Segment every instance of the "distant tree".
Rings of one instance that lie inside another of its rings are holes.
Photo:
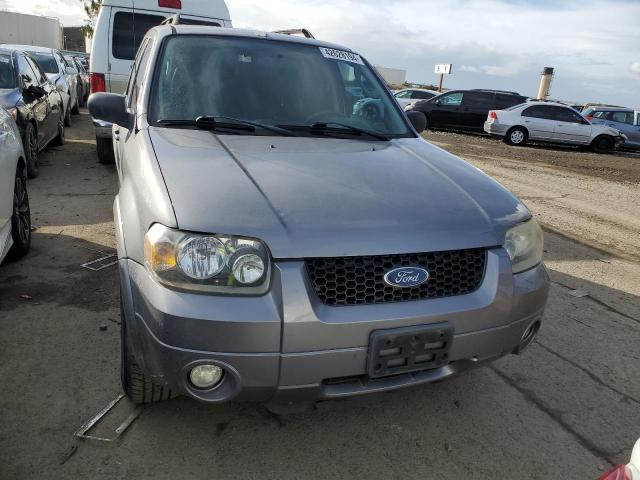
[[[85,12],[87,16],[85,24],[82,29],[84,35],[92,36],[96,18],[99,12],[103,0],[80,0],[83,4]]]

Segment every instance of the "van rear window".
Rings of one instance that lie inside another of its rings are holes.
[[[147,31],[165,20],[165,16],[122,12],[117,12],[114,17],[113,27],[112,48],[112,53],[115,58],[126,60],[133,60],[140,45]]]

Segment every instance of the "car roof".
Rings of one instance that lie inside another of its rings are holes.
[[[586,108],[591,109],[594,111],[602,111],[621,112],[631,112],[635,111],[632,108],[620,107],[595,106],[591,106]]]
[[[26,51],[44,53],[51,53],[56,50],[48,47],[44,47],[29,45],[21,45],[5,44],[1,44],[0,48],[4,48],[13,50]]]
[[[571,106],[563,103],[550,101],[534,100],[530,100],[522,104],[525,105],[529,106],[538,105],[543,105],[556,106],[568,108],[572,108]]]
[[[171,30],[174,34],[183,35],[211,35],[272,40],[330,48],[355,53],[350,48],[340,45],[311,38],[277,33],[246,29],[231,28],[211,26],[195,25],[181,25],[165,25],[154,27],[164,34]]]
[[[432,90],[423,88],[419,88],[409,87],[398,91],[397,93],[405,91],[417,91],[430,93],[434,93],[438,94],[439,92]]]

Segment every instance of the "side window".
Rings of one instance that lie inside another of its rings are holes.
[[[616,122],[629,124],[633,126],[633,112],[611,112],[609,116],[609,120]]]
[[[522,112],[522,116],[527,117],[543,119],[554,119],[554,116],[552,110],[553,107],[549,106],[540,105],[536,105],[526,109]]]
[[[410,99],[412,94],[412,91],[402,91],[404,92],[400,92],[395,95],[396,98],[405,99]]]
[[[554,109],[553,110],[554,120],[566,122],[571,123],[584,123],[582,117],[571,109],[560,107],[555,106],[550,108]]]
[[[513,95],[497,93],[495,96],[495,109],[506,109],[506,108],[521,104],[527,99],[518,95]]]
[[[23,84],[25,87],[32,86],[37,86],[40,84],[39,79],[37,75],[27,60],[23,55],[18,55],[18,67],[19,75]]]
[[[112,40],[112,54],[116,59],[133,60],[145,35],[149,29],[160,24],[166,17],[156,15],[136,14],[125,12],[117,12],[114,17],[113,23]]]
[[[151,41],[147,40],[143,44],[140,50],[130,78],[130,88],[127,89],[129,98],[128,101],[128,106],[131,108],[135,107],[142,84],[144,80],[144,72],[149,59]]]
[[[443,95],[440,99],[440,104],[444,105],[453,106],[457,106],[461,105],[464,97],[463,92],[454,92],[449,94]]]
[[[38,84],[41,85],[48,82],[46,75],[35,61],[27,57],[26,58],[27,62],[28,62],[36,76]]]
[[[604,119],[606,119],[609,113],[610,112],[601,111],[597,111],[592,114],[593,118]]]
[[[463,102],[466,107],[476,108],[490,110],[493,105],[493,93],[467,92],[464,96],[464,100]]]
[[[419,99],[429,99],[436,95],[427,92],[417,91],[415,91],[412,97],[412,98]]]

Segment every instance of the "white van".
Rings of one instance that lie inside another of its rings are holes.
[[[90,61],[91,93],[101,92],[124,93],[136,53],[144,36],[149,29],[159,24],[168,17],[179,14],[181,24],[200,24],[225,27],[232,27],[229,11],[224,0],[103,0],[94,30]],[[98,160],[102,163],[113,163],[113,154],[111,124],[95,120]]]

